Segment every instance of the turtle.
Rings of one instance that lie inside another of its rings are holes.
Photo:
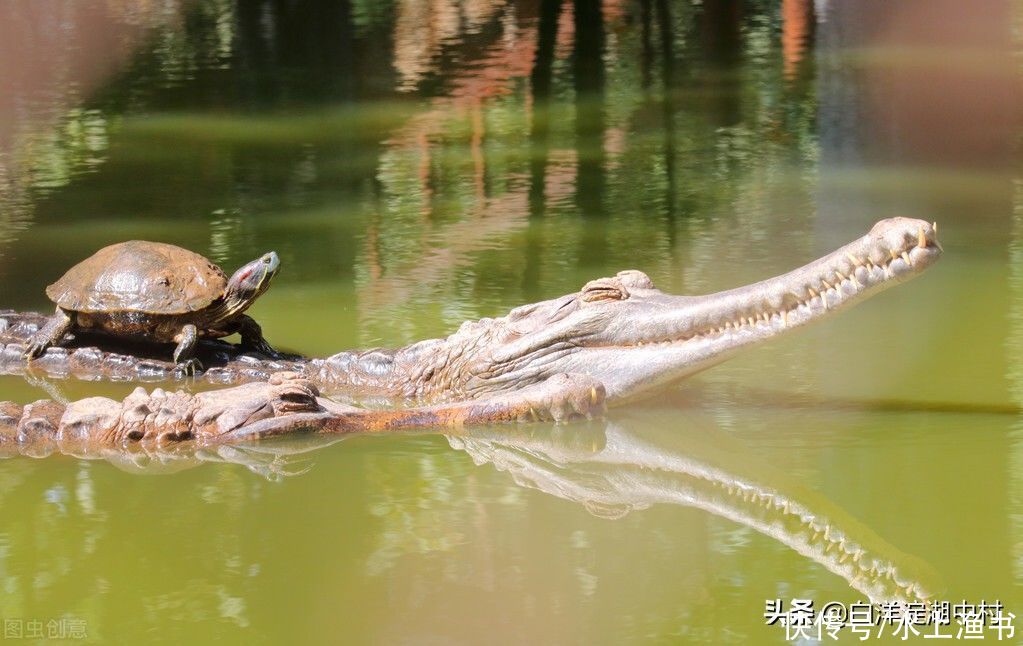
[[[176,343],[173,359],[179,368],[190,375],[203,368],[194,355],[200,337],[219,338],[236,332],[241,334],[241,347],[275,358],[284,357],[267,343],[258,322],[243,313],[268,287],[281,265],[277,254],[271,251],[241,267],[230,278],[214,263],[201,255],[171,244],[134,240],[106,246],[73,267],[46,289],[46,294],[56,305],[56,312],[33,336],[25,352],[27,359],[39,357],[48,347],[62,344],[67,334],[76,330],[96,330],[115,336],[165,343]]]

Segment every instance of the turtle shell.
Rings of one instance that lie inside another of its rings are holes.
[[[221,269],[203,256],[170,244],[142,241],[130,241],[107,246],[73,267],[46,289],[47,296],[60,307],[66,310],[87,313],[135,311],[153,314],[184,314],[201,310],[223,295],[228,279]]]

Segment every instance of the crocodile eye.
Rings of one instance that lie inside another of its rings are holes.
[[[588,282],[582,289],[580,297],[583,302],[620,301],[629,298],[629,292],[619,277],[612,277],[610,278],[601,278]]]
[[[317,394],[315,387],[305,380],[295,379],[286,380],[282,383],[272,385],[272,391],[271,406],[275,416],[279,416],[302,412],[315,412],[321,410],[316,398]]]
[[[654,285],[651,279],[645,273],[638,270],[626,270],[618,273],[617,277],[628,287],[636,289],[653,289]]]

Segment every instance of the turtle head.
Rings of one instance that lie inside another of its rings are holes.
[[[230,279],[226,288],[224,300],[226,308],[232,315],[242,312],[253,303],[255,299],[265,292],[280,266],[280,260],[275,252],[269,252],[261,257],[248,263],[237,270]]]

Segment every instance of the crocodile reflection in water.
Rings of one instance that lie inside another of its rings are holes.
[[[659,503],[695,507],[761,533],[845,579],[850,587],[874,601],[927,601],[943,587],[929,565],[897,549],[831,501],[771,467],[725,433],[689,414],[682,423],[676,410],[668,416],[655,410],[616,411],[607,422],[593,421],[588,424],[468,427],[441,431],[453,448],[466,452],[477,465],[492,464],[497,470],[508,473],[516,484],[581,504],[594,515],[614,519]],[[171,444],[143,451],[107,447],[86,457],[101,458],[132,472],[172,473],[208,462],[236,463],[272,480],[307,472],[314,453],[350,435],[292,434],[267,442],[244,442],[197,447],[192,443]]]
[[[690,418],[681,429],[677,413],[659,418],[656,411],[631,410],[614,414],[606,425],[555,427],[536,433],[524,429],[482,428],[447,435],[452,446],[468,453],[477,464],[489,463],[510,474],[517,484],[580,503],[597,516],[613,518],[660,503],[695,507],[752,529],[792,549],[845,579],[851,587],[875,602],[886,601],[918,602],[932,599],[943,587],[932,568],[917,558],[901,552],[835,504],[763,462],[729,436],[709,424],[692,423]]]

